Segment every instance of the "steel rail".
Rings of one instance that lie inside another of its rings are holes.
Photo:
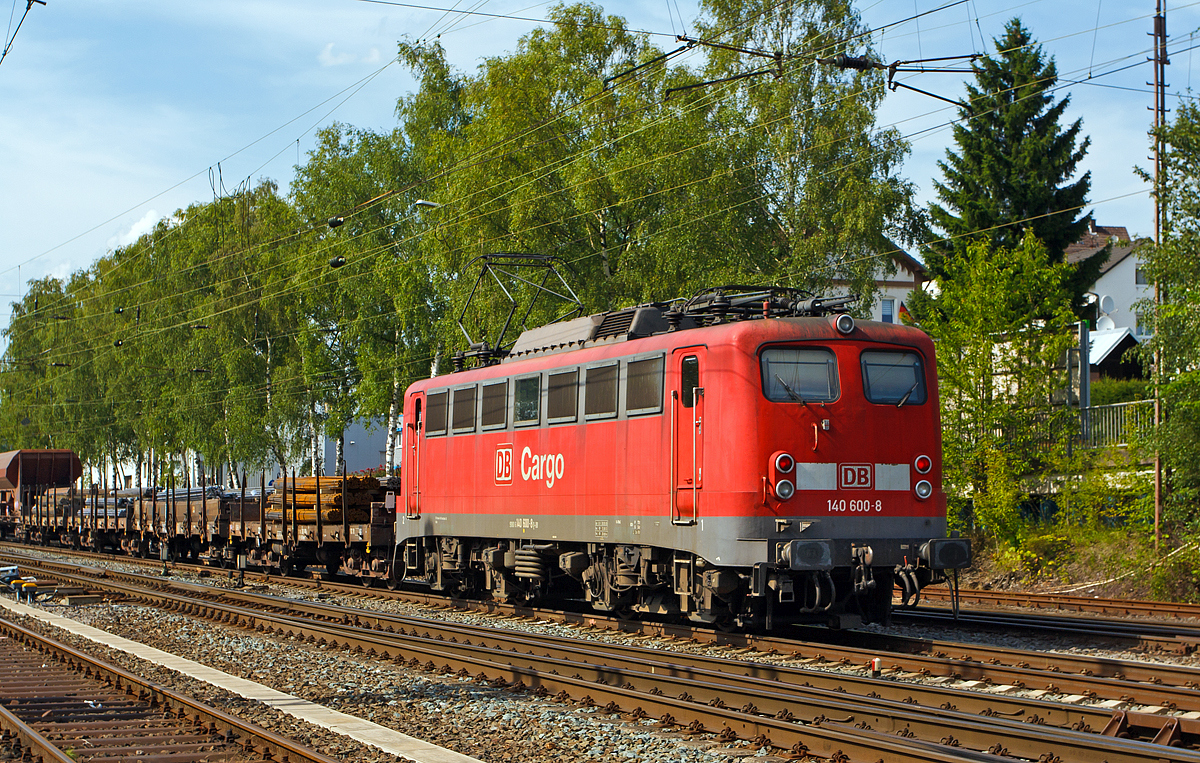
[[[275,610],[290,610],[295,601],[259,597],[258,609],[216,600],[229,592],[188,584],[185,592],[205,594],[205,601],[191,601],[181,594],[109,581],[105,582],[133,598],[151,600],[177,608],[189,614],[275,631],[312,641],[341,643],[361,650],[433,669],[441,662],[445,671],[480,671],[483,677],[492,677],[497,669],[505,680],[522,680],[545,689],[549,677],[573,671],[593,691],[614,686],[651,693],[676,694],[679,700],[705,703],[718,709],[740,703],[743,713],[765,714],[786,720],[799,713],[819,726],[829,720],[827,712],[843,714],[861,730],[884,729],[887,733],[918,737],[947,744],[958,744],[1031,758],[1087,760],[1101,751],[1109,762],[1142,760],[1149,755],[1167,760],[1200,761],[1200,754],[1139,741],[1114,740],[1037,724],[1047,721],[1035,712],[1022,722],[999,717],[1023,715],[1029,704],[996,698],[1008,710],[985,708],[986,721],[948,701],[936,711],[913,706],[923,687],[901,684],[905,699],[884,699],[877,691],[865,697],[850,697],[842,689],[822,689],[800,683],[804,671],[747,663],[712,662],[716,669],[663,662],[665,655],[642,650],[639,657],[627,646],[618,657],[594,644],[583,646],[569,639],[560,639],[549,649],[531,634],[501,634],[477,628],[442,626],[435,637],[432,632],[390,633],[394,627],[372,613],[357,612],[352,623],[344,612],[325,607],[325,616],[339,622],[317,621],[285,612],[263,613],[264,604]],[[765,730],[740,720],[736,726],[726,719],[726,733],[763,735]],[[1168,719],[1157,735],[1162,741],[1177,740],[1182,731],[1177,720]],[[1080,709],[1067,706],[1058,710],[1080,729],[1090,726]],[[1126,734],[1139,720],[1131,716],[1124,726],[1112,726]],[[762,670],[766,677],[736,675],[741,670]],[[322,606],[304,602],[309,618]],[[1103,712],[1091,719],[1109,723],[1111,716]],[[795,673],[794,683],[780,682],[781,675]],[[568,652],[562,642],[570,642],[570,659],[559,656]],[[708,710],[692,720],[704,723]],[[475,644],[467,637],[468,633],[481,641]]]
[[[76,759],[68,756],[56,747],[47,739],[0,704],[0,728],[4,733],[0,743],[14,739],[27,752],[32,760],[38,763],[79,763]],[[21,759],[27,759],[23,755]]]
[[[807,643],[773,637],[707,633],[715,643],[789,655],[795,660],[861,665],[871,658],[880,657],[883,669],[892,673],[917,673],[925,676],[979,681],[1140,703],[1147,705],[1200,711],[1200,669],[1180,665],[1147,663],[1092,656],[1005,649],[993,646],[904,638],[887,635],[812,629],[815,636],[851,645]],[[176,581],[171,584],[197,595],[218,596],[256,606],[272,598],[277,608],[327,618],[342,618],[348,611],[359,622],[370,627],[396,627],[417,623],[417,619],[395,614],[330,605],[299,599],[275,597]],[[109,577],[124,577],[138,585],[162,586],[162,578],[97,569],[79,568],[69,563],[41,561],[40,568],[69,574],[72,569],[90,577],[72,578],[78,584],[93,585]],[[648,635],[688,638],[693,632],[678,626],[643,624],[640,631]],[[605,619],[559,614],[558,621],[603,628]],[[27,558],[19,560],[26,565],[38,563]],[[435,621],[421,620],[426,628]],[[437,620],[443,628],[451,625]]]
[[[1124,696],[1140,703],[1170,708],[1194,706],[1189,694],[1178,698],[1160,688],[1173,686],[1191,689],[1200,686],[1200,669],[1084,655],[1001,648],[986,645],[811,627],[796,629],[797,638],[709,630],[681,624],[619,619],[589,612],[584,613],[506,604],[488,600],[451,600],[441,595],[368,591],[356,586],[313,580],[285,578],[283,584],[337,593],[346,597],[396,599],[444,610],[477,612],[510,617],[522,617],[651,637],[692,640],[713,644],[792,654],[796,659],[814,658],[820,661],[860,664],[873,657],[884,657],[891,670],[923,673],[929,676],[962,677],[1001,684],[1030,685],[1082,694],[1097,693],[1097,686],[1075,684],[1074,675],[1134,682],[1131,693],[1104,696],[1115,700]],[[72,563],[47,560],[41,557],[0,551],[0,557],[17,563],[59,565],[66,569],[89,570]],[[1033,670],[1055,673],[1049,684],[1044,677],[1021,671]],[[110,571],[92,567],[91,574],[102,578]],[[1018,669],[1002,675],[1002,665]],[[273,582],[281,582],[278,577],[263,577]],[[987,664],[986,674],[976,663]],[[288,599],[300,607],[300,600]]]
[[[727,708],[710,707],[686,698],[663,696],[580,677],[542,673],[528,667],[453,653],[446,642],[369,631],[336,623],[323,623],[287,615],[272,614],[233,605],[191,600],[177,594],[135,588],[112,579],[103,581],[105,586],[139,598],[158,600],[160,606],[261,631],[285,634],[298,638],[337,643],[426,670],[445,672],[468,676],[477,671],[476,678],[519,691],[531,689],[538,695],[556,694],[561,701],[574,700],[582,706],[598,706],[611,713],[625,713],[634,720],[656,716],[665,727],[685,726],[689,733],[719,733],[728,742],[743,737],[797,752],[841,759],[903,763],[910,760],[934,763],[968,760],[997,763],[1003,758],[930,742],[857,729],[824,728],[817,724],[806,725],[789,718],[776,719]],[[492,652],[510,661],[522,655]]]
[[[895,612],[895,620],[902,622],[936,623],[952,628],[987,628],[1058,634],[1086,631],[1091,637],[1131,643],[1159,651],[1190,654],[1200,646],[1200,624],[1183,622],[1177,623],[1146,620],[1115,620],[1083,615],[1075,617],[1028,612],[974,609],[963,611],[956,617],[950,609],[920,608]]]
[[[263,728],[142,678],[122,668],[118,667],[0,617],[0,633],[18,643],[38,651],[85,674],[149,705],[163,707],[180,719],[224,735],[227,742],[235,744],[245,752],[259,755],[266,759],[275,759],[313,763],[336,763],[336,759]]]
[[[1022,609],[1088,612],[1106,615],[1193,618],[1200,618],[1200,605],[1178,602],[1161,602],[1146,600],[1102,598],[1048,593],[1014,592],[972,589],[960,589],[960,603],[968,604],[1009,606]],[[922,589],[922,598],[949,601],[950,593],[948,589],[935,586]]]

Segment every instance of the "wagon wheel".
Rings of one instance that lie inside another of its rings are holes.
[[[278,564],[278,569],[281,576],[287,577],[292,574],[294,567],[294,562],[291,557],[284,556],[286,557],[281,558]]]
[[[374,587],[375,578],[368,575],[364,575],[360,574],[360,581],[365,588],[370,588]]]
[[[385,582],[388,590],[395,591],[400,587],[402,582],[401,579],[396,577],[394,568],[390,568],[385,578]]]

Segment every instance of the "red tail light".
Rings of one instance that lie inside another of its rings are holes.
[[[933,463],[931,458],[926,455],[919,455],[914,462],[914,467],[919,474],[927,474],[932,469]]]

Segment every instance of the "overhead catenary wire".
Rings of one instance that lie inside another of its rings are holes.
[[[584,214],[587,214],[587,212],[584,212]],[[1125,57],[1128,58],[1128,56]]]
[[[10,51],[17,35],[34,4],[46,6],[46,0],[26,0],[26,8],[20,19],[15,30],[7,37],[2,51],[0,51],[0,63],[1,65]],[[16,0],[14,0],[14,11],[16,4]],[[11,23],[11,14],[10,16],[10,25]]]
[[[169,326],[169,328],[163,330],[165,330],[179,328],[179,326]],[[590,213],[588,211],[584,211],[580,213],[585,215]],[[839,169],[835,168],[832,172],[837,172],[835,171]],[[372,252],[366,252],[367,256]],[[921,131],[924,132],[930,132],[928,131]],[[665,232],[659,232],[660,234]],[[381,247],[379,248],[383,248],[385,247]],[[265,295],[264,298],[262,299],[265,299]],[[294,285],[293,288],[295,288]]]

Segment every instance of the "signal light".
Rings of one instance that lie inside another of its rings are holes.
[[[774,489],[776,496],[780,501],[785,501],[791,498],[795,492],[794,484],[790,480],[782,479],[775,484]]]
[[[927,499],[932,495],[933,489],[931,483],[926,480],[921,480],[916,483],[914,490],[916,497],[921,500]]]
[[[919,474],[927,474],[932,468],[933,463],[931,458],[925,455],[921,455],[916,458],[914,462],[914,467]]]
[[[774,461],[775,470],[779,473],[784,474],[790,473],[794,467],[795,463],[793,458],[790,454],[782,453],[777,455]]]

